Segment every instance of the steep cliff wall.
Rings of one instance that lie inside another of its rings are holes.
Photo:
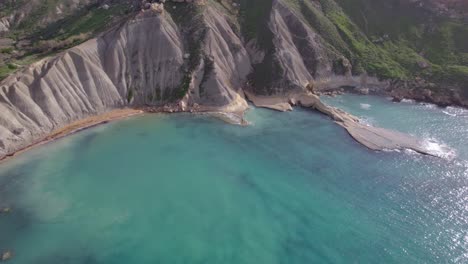
[[[247,104],[239,92],[250,70],[250,60],[239,36],[234,33],[226,18],[218,9],[208,6],[203,8],[200,21],[207,30],[200,40],[202,42],[194,69],[190,69],[191,56],[188,44],[189,40],[184,28],[179,27],[168,12],[159,13],[152,10],[142,11],[135,18],[95,39],[90,40],[57,56],[31,65],[26,69],[9,77],[0,84],[0,157],[9,154],[38,140],[52,131],[78,119],[104,112],[114,108],[126,106],[160,106],[182,99],[190,106],[198,104],[205,110],[218,110],[236,112],[246,110]]]
[[[237,100],[240,92],[244,85],[247,77],[251,70],[251,63],[247,52],[239,36],[233,30],[226,17],[215,7],[207,7],[204,17],[204,22],[207,29],[205,37],[203,41],[202,58],[197,71],[195,75],[198,82],[193,85],[193,93],[190,93],[192,100],[197,103],[210,106],[223,106]]]
[[[450,85],[463,83],[465,66],[463,56],[452,62],[456,65],[441,65],[457,52],[464,51],[460,44],[464,38],[450,46],[452,50],[446,54],[436,54],[429,45],[428,55],[416,52],[417,46],[411,46],[409,41],[402,41],[407,33],[397,31],[384,34],[379,25],[367,26],[350,2],[377,10],[388,5],[381,1],[353,0],[349,2],[338,0],[240,0],[234,3],[223,0],[208,0],[195,3],[166,2],[164,11],[158,3],[142,9],[132,5],[134,11],[125,14],[112,29],[84,43],[67,50],[53,57],[35,63],[10,76],[0,84],[0,157],[7,155],[40,139],[52,131],[78,119],[126,106],[152,106],[161,107],[168,104],[177,105],[183,110],[218,111],[241,113],[248,106],[242,94],[245,89],[257,95],[273,95],[287,97],[291,94],[303,94],[308,91],[343,87],[368,88],[381,91],[394,89],[402,83],[407,86],[414,76],[420,78],[429,72],[441,74],[451,80]],[[89,29],[100,28],[88,20],[72,19],[67,28],[62,25],[50,25],[39,32],[54,40],[61,31],[66,31],[64,40],[76,33],[75,26],[84,24]],[[95,22],[94,16],[117,17],[115,12],[99,14],[92,9],[86,11]],[[438,93],[444,93],[444,89],[434,89],[435,84],[429,83],[428,87]],[[446,72],[447,68],[457,72],[456,78]],[[451,24],[450,31],[461,26],[463,24]],[[460,95],[459,85],[455,89],[454,95]],[[417,43],[427,37],[418,36]],[[120,1],[114,0],[126,8]],[[444,39],[452,39],[451,35]]]
[[[169,16],[143,12],[140,16],[120,27],[65,52],[56,57],[33,64],[25,70],[7,78],[0,86],[0,107],[2,114],[0,118],[0,156],[10,153],[40,138],[53,130],[78,119],[132,103],[137,104],[147,103],[149,94],[160,94],[160,101],[179,86],[182,78],[183,48],[181,36],[177,27]]]
[[[243,10],[241,4],[241,14],[244,30],[244,35],[249,44],[247,46],[252,58],[257,58],[253,62],[253,71],[250,77],[250,87],[256,94],[269,95],[282,94],[300,91],[304,91],[308,86],[317,90],[339,88],[343,86],[355,87],[359,89],[363,87],[369,87],[382,90],[388,87],[389,82],[375,77],[369,76],[363,71],[357,59],[331,20],[326,17],[322,5],[313,1],[283,0],[262,0],[257,3],[258,7],[245,1]],[[260,19],[269,22],[265,24],[255,20],[259,11],[254,8],[262,8],[271,10]],[[257,24],[255,27],[249,24]]]

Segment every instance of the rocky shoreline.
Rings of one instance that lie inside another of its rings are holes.
[[[397,101],[406,98],[428,101],[441,105],[450,104],[468,106],[468,101],[456,100],[458,92],[445,97],[436,93],[431,84],[415,79],[415,83],[384,81],[367,74],[353,74],[351,62],[344,56],[336,53],[307,22],[302,20],[296,10],[282,0],[275,0],[264,18],[257,20],[252,17],[253,22],[269,21],[259,30],[272,32],[267,41],[272,50],[268,54],[254,35],[250,40],[243,38],[231,17],[226,12],[237,11],[252,15],[249,9],[237,10],[239,6],[192,5],[167,5],[163,10],[161,2],[143,1],[145,8],[134,12],[134,16],[94,38],[49,58],[30,64],[0,82],[0,157],[9,156],[35,142],[41,142],[56,129],[63,127],[68,128],[70,122],[87,119],[91,115],[100,115],[112,109],[121,109],[125,107],[136,107],[144,112],[198,112],[208,113],[229,122],[244,125],[243,113],[248,106],[243,95],[243,89],[251,89],[255,95],[270,94],[286,95],[272,103],[271,98],[256,100],[256,105],[282,111],[289,110],[300,102],[305,102],[335,119],[343,119],[351,116],[320,104],[318,99],[307,96],[298,98],[287,95],[294,91],[300,91],[303,95],[325,93],[353,92],[391,96]],[[347,130],[351,133],[357,130],[348,125]],[[412,86],[428,90],[407,89]]]
[[[423,142],[417,138],[397,131],[376,127],[366,125],[360,122],[358,118],[341,110],[327,105],[321,102],[319,97],[315,94],[302,92],[294,93],[284,96],[257,96],[246,91],[246,96],[255,106],[267,108],[280,111],[287,111],[292,110],[292,106],[301,106],[306,108],[313,109],[328,116],[347,131],[351,137],[359,143],[372,150],[378,151],[391,150],[402,150],[409,149],[425,155],[438,157],[423,146]]]
[[[337,108],[322,103],[318,95],[308,92],[295,92],[282,96],[261,96],[255,95],[248,91],[244,91],[245,97],[257,107],[266,108],[282,112],[293,110],[293,106],[299,106],[317,111],[328,116],[336,123],[345,129],[354,140],[368,148],[375,151],[392,150],[399,150],[410,149],[421,154],[435,156],[429,150],[425,149],[421,140],[412,136],[396,131],[370,126],[360,123],[359,118]],[[247,107],[238,108],[236,111],[226,111],[229,109],[203,107],[196,104],[187,107],[181,100],[179,103],[169,104],[162,106],[146,106],[134,108],[125,108],[112,110],[106,113],[93,116],[79,120],[54,131],[46,136],[0,158],[0,162],[8,160],[35,147],[67,136],[83,130],[103,124],[133,116],[148,113],[183,113],[206,114],[214,117],[231,124],[245,126],[249,124],[244,118],[244,113]],[[333,96],[345,92],[341,90],[334,90],[320,93],[326,95]]]
[[[244,126],[249,124],[244,118],[244,112],[247,108],[232,112],[226,111],[226,109],[200,106],[196,104],[190,107],[184,106],[180,102],[176,104],[168,104],[161,106],[148,106],[129,108],[115,109],[105,113],[92,116],[76,121],[54,131],[42,138],[26,145],[19,149],[0,157],[0,163],[8,160],[35,147],[42,145],[93,127],[126,118],[147,113],[151,114],[160,113],[183,113],[204,114],[209,115],[231,124]]]
[[[398,103],[404,100],[413,100],[417,102],[430,103],[442,107],[454,106],[468,108],[468,99],[464,98],[458,88],[454,87],[449,87],[445,89],[435,89],[431,83],[430,83],[417,79],[411,82],[394,81],[390,84],[379,87],[368,88],[358,87],[332,88],[320,89],[313,92],[320,95],[334,96],[346,93],[351,93],[363,95],[373,95],[391,97],[393,102],[397,102]]]
[[[429,103],[434,104],[440,107],[444,107],[455,106],[459,107],[468,108],[468,100],[463,100],[459,93],[453,90],[450,90],[445,93],[439,93],[426,89],[417,88],[405,90],[403,89],[397,88],[386,92],[382,94],[376,94],[391,97],[394,102],[400,102],[404,100],[413,100],[417,102]]]
[[[26,146],[0,157],[0,162],[8,160],[20,154],[40,145],[56,140],[89,128],[102,124],[136,115],[142,114],[145,112],[139,109],[126,108],[120,109],[112,110],[106,113],[88,117],[74,122],[61,128],[56,130],[42,138],[28,144],[24,144]]]

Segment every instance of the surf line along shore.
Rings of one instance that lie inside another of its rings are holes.
[[[150,107],[146,106],[130,108],[117,108],[104,113],[90,116],[73,122],[55,130],[43,137],[27,145],[4,156],[0,156],[0,163],[8,160],[33,148],[73,134],[99,125],[138,115],[145,114],[165,113],[169,114],[174,113],[182,113],[205,114],[219,119],[227,123],[244,126],[248,123],[243,119],[244,111],[233,111],[229,109],[225,109],[204,107],[196,107],[184,110],[180,109],[177,104],[155,107]],[[247,109],[247,103],[245,107]]]
[[[424,147],[424,144],[422,140],[410,135],[396,131],[367,125],[360,122],[358,118],[337,108],[329,106],[323,103],[317,95],[307,92],[301,92],[293,93],[282,96],[258,96],[244,90],[246,96],[256,107],[260,107],[272,109],[279,111],[288,111],[292,110],[292,106],[300,106],[318,111],[328,116],[339,125],[345,129],[353,139],[370,149],[375,151],[392,150],[400,150],[409,149],[422,154],[441,158]]]
[[[86,118],[78,120],[55,130],[44,137],[16,151],[6,155],[0,158],[0,162],[8,160],[17,155],[27,151],[35,147],[64,137],[89,128],[102,124],[121,119],[145,113],[143,110],[134,108],[124,108],[122,109],[118,109],[112,110],[108,112],[96,115],[90,116]]]
[[[422,141],[416,137],[396,131],[370,126],[360,123],[358,118],[339,109],[324,104],[317,95],[310,93],[294,93],[284,96],[257,96],[247,91],[244,91],[245,96],[257,107],[267,108],[279,111],[288,111],[292,110],[292,106],[300,106],[316,110],[330,117],[339,125],[346,129],[350,136],[358,142],[370,149],[377,151],[399,149],[397,150],[409,149],[425,155],[440,157],[426,149]],[[35,147],[95,126],[128,117],[146,113],[169,112],[161,108],[156,109],[136,108],[123,108],[109,111],[105,113],[85,118],[71,123],[50,133],[46,136],[18,150],[0,158],[0,163]],[[218,111],[207,111],[205,109],[206,113],[211,113],[212,115],[230,123],[245,125],[245,120],[241,117],[244,113],[236,113],[234,116],[243,122],[233,122],[232,117],[223,115]]]

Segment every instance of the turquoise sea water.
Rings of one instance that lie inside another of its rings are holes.
[[[431,158],[408,152],[372,152],[352,140],[344,130],[322,115],[306,110],[296,109],[292,112],[282,113],[261,109],[253,109],[247,114],[252,126],[244,127],[229,125],[207,116],[179,115],[147,115],[100,126],[34,149],[0,165],[0,206],[12,207],[11,214],[0,214],[0,251],[11,250],[15,257],[8,263],[206,263],[266,264],[283,263],[468,263],[468,112],[457,108],[443,109],[412,103],[393,104],[384,98],[347,96],[325,99],[328,103],[339,106],[377,125],[396,129],[426,138],[429,145],[445,155],[446,159]]]

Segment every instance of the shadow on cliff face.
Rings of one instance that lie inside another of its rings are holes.
[[[247,41],[256,40],[257,48],[265,53],[264,59],[260,62],[253,65],[253,71],[248,77],[256,93],[261,94],[268,95],[273,93],[272,89],[273,83],[279,80],[282,73],[282,68],[278,66],[278,62],[275,58],[275,48],[273,42],[273,34],[268,24],[273,4],[273,0],[264,0],[256,1],[244,0],[240,2],[241,10],[241,14],[243,18],[241,22],[242,28],[242,33]]]
[[[134,19],[123,22],[104,34],[96,40],[97,54],[100,58],[101,67],[123,100],[121,104],[148,105],[159,105],[167,100],[174,91],[180,84],[183,75],[180,71],[184,63],[183,56],[182,40],[177,27],[169,15],[165,16],[148,13],[139,13]]]

